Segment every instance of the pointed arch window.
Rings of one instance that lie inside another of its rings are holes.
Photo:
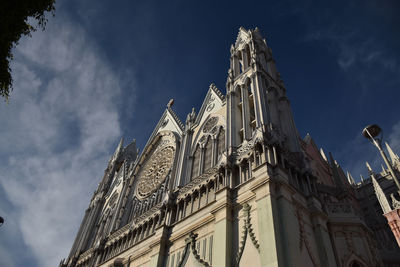
[[[255,113],[255,109],[254,96],[251,87],[251,83],[250,81],[247,85],[248,95],[249,117],[249,120],[251,132],[253,132],[254,131],[256,127]]]
[[[246,68],[250,67],[251,58],[250,53],[250,49],[248,44],[247,44],[243,52],[244,52],[245,69],[248,69]]]
[[[193,161],[191,177],[192,179],[199,175],[200,163],[200,154],[201,150],[199,146],[200,145],[197,145],[195,151],[193,155]]]
[[[224,151],[225,149],[225,131],[223,127],[221,127],[218,137],[217,149],[217,153],[215,154],[219,155],[217,157],[217,162]]]
[[[203,171],[205,171],[210,168],[213,164],[212,163],[212,148],[213,150],[212,141],[214,141],[210,138],[209,138],[205,147],[204,154],[204,167]]]

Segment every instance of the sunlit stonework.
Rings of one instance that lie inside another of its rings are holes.
[[[400,250],[384,218],[374,191],[379,193],[379,199],[387,210],[399,208],[387,199],[384,191],[393,193],[390,174],[384,170],[365,182],[356,185],[350,175],[346,175],[332,155],[328,158],[309,135],[300,138],[286,93],[287,89],[278,71],[270,48],[258,29],[250,30],[240,28],[236,42],[231,46],[227,82],[223,94],[212,82],[198,112],[192,109],[183,123],[172,108],[174,100],[170,100],[143,150],[139,156],[135,141],[124,147],[122,139],[110,160],[99,185],[92,198],[67,259],[61,262],[60,267],[118,266],[123,267],[190,267],[194,266],[237,267],[241,266],[298,267],[361,267],[400,266]],[[396,171],[400,171],[400,160],[391,152],[391,158],[396,164]]]
[[[203,128],[203,132],[206,133],[210,132],[213,127],[218,123],[218,117],[212,117],[208,119]]]
[[[175,154],[175,148],[168,143],[163,145],[160,145],[149,155],[140,172],[138,175],[138,195],[142,198],[146,198],[160,186],[164,181],[166,177],[169,173],[171,169],[173,162]]]

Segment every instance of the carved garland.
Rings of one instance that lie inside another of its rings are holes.
[[[251,207],[249,204],[245,203],[243,206],[243,211],[245,215],[244,223],[243,227],[242,236],[239,249],[236,257],[236,261],[237,265],[238,265],[242,256],[246,242],[247,236],[248,234],[250,237],[250,239],[255,247],[260,252],[258,241],[257,241],[254,233],[253,230],[251,222],[251,217],[250,213]]]
[[[311,247],[308,240],[307,235],[304,228],[304,222],[301,215],[301,207],[298,206],[296,210],[296,214],[295,214],[298,220],[299,226],[299,245],[300,251],[301,251],[303,247],[303,243],[304,243],[308,253],[314,265],[315,266],[319,267],[319,265],[315,256],[313,255]]]
[[[347,252],[342,260],[343,266],[346,262],[350,262],[351,258],[354,257],[358,260],[364,262],[364,258],[355,251],[353,237],[361,236],[360,235],[360,233],[352,231],[348,231],[344,228],[337,232],[341,232],[344,234],[347,247]],[[376,254],[372,259],[376,266],[378,266]],[[367,237],[367,242],[369,246],[369,244],[368,239]],[[374,253],[371,254],[374,255]]]
[[[186,246],[185,248],[183,257],[182,257],[177,266],[181,267],[184,264],[188,257],[189,249],[190,249],[195,259],[201,264],[206,267],[211,267],[211,265],[207,262],[200,258],[200,256],[197,251],[196,246],[196,239],[198,235],[192,232],[191,231],[189,235],[186,239]]]

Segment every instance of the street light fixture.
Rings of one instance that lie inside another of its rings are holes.
[[[389,161],[386,155],[381,146],[383,137],[383,132],[381,128],[377,125],[376,124],[372,124],[365,127],[362,132],[363,136],[365,137],[373,143],[378,149],[389,170],[389,171],[395,182],[398,188],[400,195],[400,184],[396,175],[392,167],[392,165]]]
[[[4,222],[3,216],[2,218],[0,215],[0,226],[2,226]]]

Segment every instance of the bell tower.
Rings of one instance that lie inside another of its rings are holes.
[[[269,141],[291,152],[300,152],[299,134],[295,125],[289,101],[286,95],[286,90],[277,68],[270,49],[257,28],[254,30],[246,30],[241,27],[235,44],[231,46],[230,68],[228,72],[227,86],[227,116],[229,133],[227,142],[230,153],[241,144],[252,139],[259,133],[268,136]]]

